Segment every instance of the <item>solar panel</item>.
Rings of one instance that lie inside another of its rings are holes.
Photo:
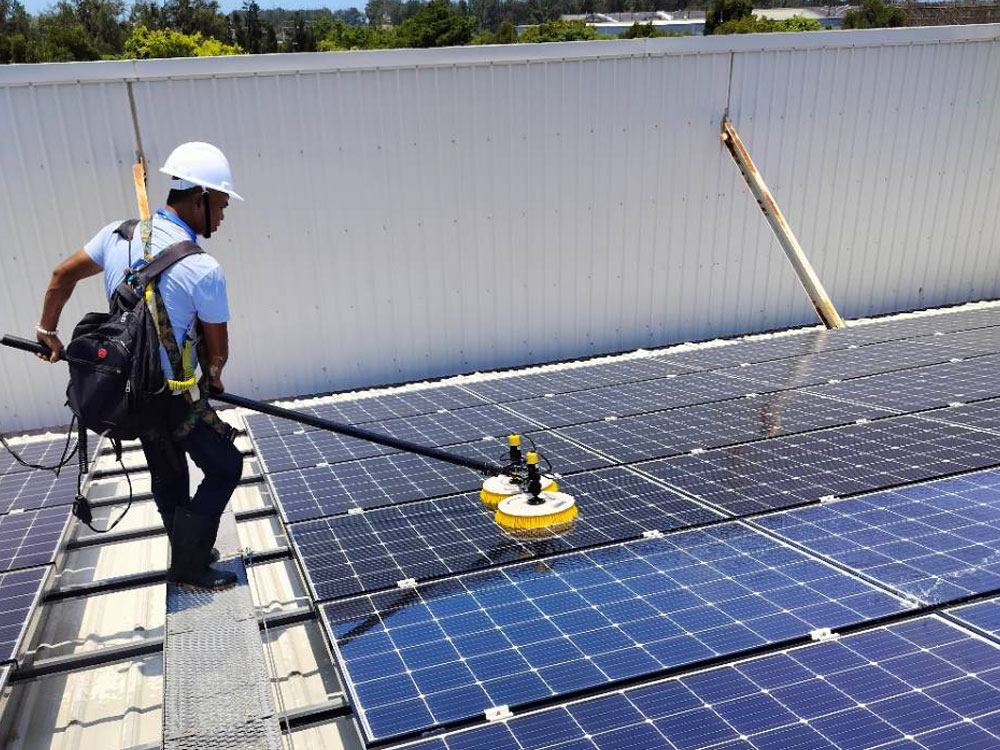
[[[687,367],[668,364],[654,358],[631,358],[618,361],[542,372],[512,373],[505,377],[464,384],[465,388],[495,403],[501,403],[543,396],[548,393],[567,393],[658,378],[687,371]]]
[[[0,662],[6,662],[13,659],[18,650],[30,617],[40,596],[43,585],[49,571],[48,567],[36,568],[0,573]]]
[[[854,494],[1000,464],[1000,435],[994,436],[948,424],[907,416],[898,417],[819,431],[638,464],[634,467],[738,516],[813,502],[826,496]]]
[[[1000,703],[1000,650],[933,616],[844,637],[836,641],[809,645],[679,678],[643,685],[452,734],[410,746],[408,750],[541,750],[549,748],[564,750],[866,750],[988,749],[997,747],[1000,739],[996,708]]]
[[[404,579],[425,580],[642,536],[644,532],[670,530],[720,519],[718,514],[625,469],[613,468],[560,479],[560,488],[576,497],[580,514],[573,529],[552,539],[515,539],[500,530],[474,493],[460,495],[398,507],[292,525],[289,530],[316,601],[392,587]]]
[[[365,428],[373,432],[431,447],[441,447],[539,429],[537,425],[494,405],[475,407],[367,424]],[[343,436],[329,432],[313,430],[256,440],[256,450],[268,472],[273,472],[315,465],[322,462],[330,464],[399,452],[371,442]]]
[[[70,516],[70,510],[66,505],[33,511],[15,512],[0,516],[0,572],[47,564],[53,561]]]
[[[295,410],[324,419],[351,424],[360,424],[436,412],[443,409],[456,409],[483,404],[482,399],[457,386],[442,386],[434,388],[407,391],[317,404]],[[301,429],[301,425],[292,421],[260,414],[252,414],[245,417],[248,431],[257,439],[295,432]]]
[[[48,466],[57,464],[62,458],[66,447],[66,436],[56,439],[20,444],[15,444],[11,446],[26,462]],[[0,476],[17,473],[29,472],[34,469],[18,463],[12,455],[4,450],[0,450]],[[72,437],[66,455],[72,452],[76,445],[76,438]],[[70,464],[76,466],[75,458]]]
[[[0,478],[0,513],[7,513],[13,510],[26,510],[72,504],[76,496],[77,484],[77,473],[75,467],[69,466],[57,477],[50,472],[37,471],[8,475]]]
[[[619,417],[720,400],[742,397],[755,390],[754,385],[722,373],[711,372],[687,374],[617,386],[613,386],[566,394],[555,394],[545,397],[509,403],[507,408],[548,428],[552,428],[602,420],[611,417]]]
[[[624,463],[676,455],[696,449],[703,449],[753,441],[854,422],[858,420],[889,416],[891,412],[871,407],[825,399],[801,391],[785,391],[745,398],[692,406],[661,412],[560,428],[559,433]]]
[[[902,610],[899,600],[737,523],[697,530],[458,577],[404,591],[376,594],[326,605],[322,610],[367,741],[381,740],[473,717],[494,706],[517,707],[565,694],[798,637],[818,628],[834,628]]]
[[[921,604],[934,604],[1000,589],[1000,471],[989,471],[872,494],[826,505],[761,517],[755,523],[813,552],[827,557]]]
[[[912,412],[946,406],[950,403],[971,401],[1000,396],[1000,384],[995,374],[1000,364],[1000,355],[991,355],[973,359],[893,372],[837,383],[823,385],[810,388],[811,392],[819,395],[873,405],[905,412]]]
[[[977,430],[1000,433],[1000,399],[992,399],[965,405],[959,405],[947,408],[927,412],[920,415],[922,419],[944,422]]]
[[[269,480],[286,521],[293,522],[348,512],[351,508],[372,508],[478,490],[484,479],[477,471],[412,454],[399,453],[351,462],[271,474]],[[561,475],[609,465],[607,460],[552,434],[536,433],[534,437],[540,450]],[[500,441],[490,440],[449,447],[449,452],[498,463],[503,450]]]
[[[1000,641],[1000,597],[993,598],[947,610],[948,616],[957,620],[965,625]]]

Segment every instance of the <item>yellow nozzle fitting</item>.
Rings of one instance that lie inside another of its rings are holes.
[[[525,456],[526,463],[529,465],[537,465],[539,462],[539,453],[535,452],[528,451]]]
[[[521,444],[521,436],[518,434],[510,434],[508,437],[509,445],[512,447],[519,447]]]

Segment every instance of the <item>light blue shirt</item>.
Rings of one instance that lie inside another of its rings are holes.
[[[179,346],[183,346],[186,338],[195,339],[194,327],[198,319],[206,323],[225,323],[230,319],[225,278],[222,268],[216,260],[205,252],[182,259],[162,273],[158,284],[169,319]],[[141,233],[137,225],[131,244],[126,242],[114,232],[122,222],[116,221],[102,228],[83,248],[90,258],[103,268],[106,293],[109,299],[122,279],[127,268],[143,257]],[[151,254],[155,255],[177,242],[197,239],[188,226],[177,217],[166,218],[160,211],[153,218],[151,240]],[[172,377],[172,371],[165,349],[161,348],[161,362],[165,375]]]

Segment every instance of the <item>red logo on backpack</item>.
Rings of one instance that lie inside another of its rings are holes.
[[[99,359],[103,359],[107,357],[107,349],[102,347],[98,350],[97,355]]]

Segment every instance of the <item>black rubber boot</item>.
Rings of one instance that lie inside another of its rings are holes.
[[[203,516],[193,513],[188,508],[181,508],[176,511],[173,524],[171,565],[168,571],[168,578],[170,582],[206,589],[222,589],[234,585],[237,579],[235,573],[210,567],[211,553],[219,525],[219,518]]]
[[[173,537],[174,513],[165,513],[161,511],[158,511],[161,517],[164,526],[165,532],[172,549],[173,541]],[[210,563],[217,562],[220,558],[220,553],[214,546],[211,551],[210,559]]]

